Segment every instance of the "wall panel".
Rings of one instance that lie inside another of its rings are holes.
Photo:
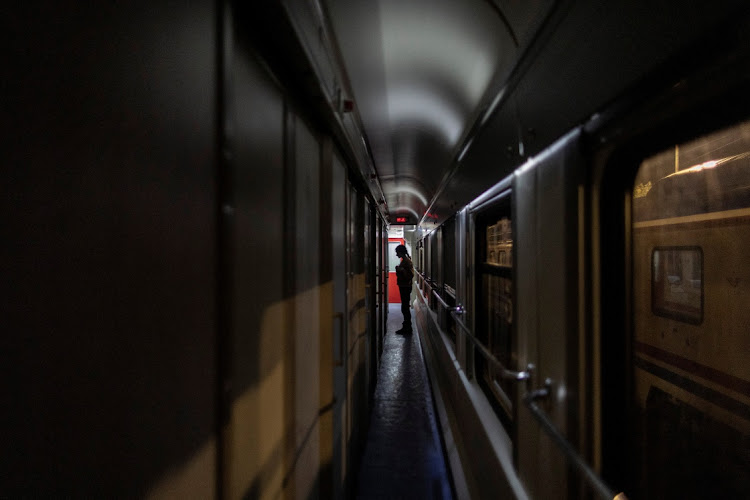
[[[68,3],[26,2],[7,6],[1,20],[5,43],[3,94],[4,175],[0,188],[0,255],[2,332],[0,370],[3,392],[0,496],[138,497],[190,490],[195,496],[212,497],[215,489],[215,352],[216,88],[217,83],[215,3],[204,1],[183,4],[138,1],[73,8]]]
[[[285,293],[284,238],[285,188],[284,141],[284,101],[282,92],[269,78],[239,30],[231,62],[232,87],[227,112],[231,128],[230,147],[232,151],[230,181],[232,188],[228,202],[229,223],[227,279],[230,287],[229,298],[231,314],[226,372],[230,406],[228,426],[225,431],[225,492],[228,498],[241,498],[246,495],[258,498],[272,498],[281,490],[285,472],[285,455],[286,431],[284,424],[290,405],[284,397],[290,361],[286,352],[286,332],[291,328],[287,320],[289,300]]]

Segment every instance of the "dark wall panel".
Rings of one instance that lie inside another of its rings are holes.
[[[86,7],[54,2],[20,2],[4,12],[2,30],[5,41],[3,94],[4,178],[0,186],[0,286],[2,410],[0,494],[98,496],[139,496],[151,488],[168,469],[181,466],[210,440],[214,431],[215,215],[215,15],[212,2],[173,3],[137,1]]]
[[[227,92],[228,187],[227,191],[225,277],[227,281],[227,309],[231,311],[227,331],[225,363],[221,366],[228,412],[224,429],[224,493],[227,498],[260,497],[270,491],[281,490],[280,478],[285,466],[285,430],[290,424],[284,405],[294,395],[289,390],[289,353],[284,351],[293,345],[292,325],[286,323],[290,273],[285,242],[292,239],[294,228],[287,220],[286,197],[294,193],[293,186],[286,188],[285,111],[284,96],[255,53],[242,17],[237,16],[234,28],[236,38],[232,39]]]
[[[230,274],[233,316],[232,333],[233,398],[238,396],[269,374],[280,361],[283,355],[279,332],[278,349],[272,347],[261,356],[260,336],[261,322],[270,307],[283,301],[285,271],[284,262],[285,191],[284,182],[284,101],[280,89],[274,84],[244,43],[240,41],[235,49],[233,69],[233,102],[230,108],[231,119],[234,124],[232,143],[233,152],[231,182],[233,191],[232,196]]]

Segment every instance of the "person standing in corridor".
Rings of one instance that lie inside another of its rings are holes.
[[[404,245],[398,245],[395,250],[396,254],[401,260],[400,264],[396,266],[397,284],[399,288],[401,303],[401,309],[403,316],[403,324],[401,329],[397,330],[397,334],[408,334],[412,333],[410,306],[410,297],[414,273],[412,261]]]

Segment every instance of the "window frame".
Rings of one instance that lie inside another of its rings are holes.
[[[487,228],[505,218],[512,229],[515,223],[514,190],[510,185],[488,200],[470,213],[473,227],[474,255],[473,283],[475,302],[474,332],[477,338],[493,354],[494,346],[491,338],[490,325],[487,319],[489,312],[488,298],[485,294],[485,288],[489,286],[484,280],[492,279],[496,282],[494,287],[509,280],[511,306],[509,311],[509,352],[505,353],[505,368],[514,369],[510,362],[517,354],[519,339],[516,319],[517,292],[514,259],[507,266],[489,262],[487,235]],[[499,380],[496,375],[496,371],[474,347],[474,363],[475,377],[509,435],[515,435],[514,428],[517,416],[517,405],[518,387],[515,381]],[[499,360],[503,361],[503,356],[499,356]]]
[[[654,315],[683,322],[694,325],[699,325],[703,323],[704,313],[705,292],[704,271],[704,254],[702,246],[692,245],[686,246],[656,246],[651,249],[651,262],[650,266],[651,272],[651,310]],[[675,251],[696,252],[700,255],[700,307],[697,317],[691,315],[687,312],[681,312],[675,309],[659,308],[656,302],[658,284],[655,275],[655,256],[657,252],[667,252],[665,251],[677,252]]]
[[[634,352],[633,339],[634,331],[633,310],[635,302],[633,286],[633,204],[636,174],[643,160],[675,144],[681,144],[749,119],[748,108],[736,104],[746,101],[747,73],[739,74],[730,58],[750,58],[750,51],[733,46],[723,48],[722,56],[708,63],[704,61],[690,67],[689,74],[679,59],[666,64],[684,79],[678,85],[666,73],[658,75],[630,94],[627,100],[602,112],[584,128],[594,147],[590,152],[593,219],[592,275],[594,300],[592,311],[593,325],[593,352],[592,395],[597,416],[592,438],[599,444],[594,448],[593,462],[599,464],[603,480],[626,492],[633,485],[638,471],[629,440],[632,413],[636,411],[631,403],[634,389],[634,376],[625,368],[633,362]],[[705,311],[705,282],[703,282],[703,307]],[[704,252],[703,275],[706,264]]]

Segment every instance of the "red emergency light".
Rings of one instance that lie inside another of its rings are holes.
[[[396,217],[396,223],[406,223],[407,219],[406,217]]]

